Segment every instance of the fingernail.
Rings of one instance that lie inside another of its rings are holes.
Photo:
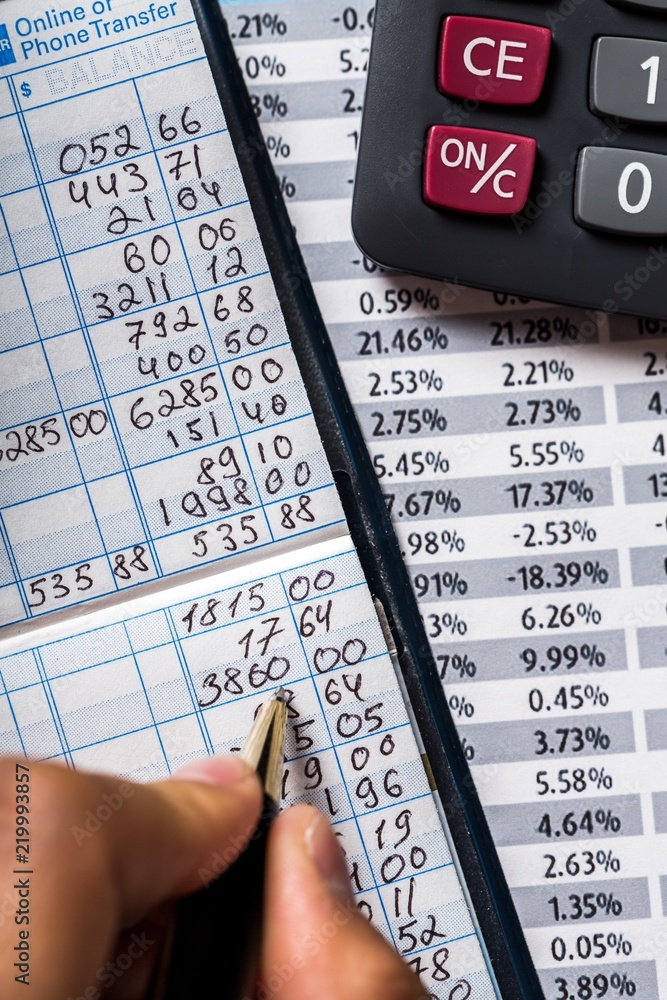
[[[185,765],[170,776],[172,780],[180,780],[201,782],[221,787],[229,787],[249,778],[253,773],[248,764],[239,756],[219,756],[201,759]]]
[[[322,880],[330,891],[343,902],[349,904],[353,902],[353,895],[345,858],[332,828],[323,816],[318,813],[313,819],[305,832],[304,838],[307,850]]]

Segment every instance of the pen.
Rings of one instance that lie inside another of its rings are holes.
[[[215,995],[223,1000],[253,1000],[258,975],[261,938],[265,857],[268,831],[277,813],[280,799],[287,712],[284,690],[280,687],[271,699],[261,706],[241,752],[243,757],[256,771],[263,786],[264,804],[260,819],[247,847],[226,872],[206,887],[178,904],[176,918],[171,927],[149,997],[153,1000],[187,1000]]]

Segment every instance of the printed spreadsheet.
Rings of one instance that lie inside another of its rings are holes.
[[[383,273],[356,248],[350,230],[351,198],[374,6],[357,0],[267,0],[263,3],[223,3],[223,7],[323,314],[393,517],[447,694],[547,1000],[635,997],[650,1000],[667,997],[667,328],[664,323],[582,311]],[[387,165],[386,183],[401,186],[421,171],[421,149],[411,158]],[[619,277],[618,302],[631,313],[633,287],[647,275]]]
[[[496,995],[384,637],[349,534],[285,324],[188,0],[159,4],[133,0],[88,0],[82,4],[29,5],[3,0],[0,20],[0,752],[121,774],[139,780],[160,779],[199,755],[238,750],[260,703],[281,684],[289,698],[283,801],[314,801],[333,822],[346,854],[358,905],[419,972],[433,997],[490,1000]]]

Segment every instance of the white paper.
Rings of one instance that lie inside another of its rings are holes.
[[[353,244],[350,227],[350,207],[373,4],[276,0],[268,3],[223,3],[315,290],[389,504],[450,701],[547,1000],[630,997],[667,998],[667,428],[667,324],[573,309],[381,273]],[[645,270],[620,277],[614,292],[620,308],[632,311],[633,286],[663,277]],[[416,145],[414,162],[399,163],[392,184],[414,177],[422,152]],[[436,65],[437,39],[424,37],[420,57]],[[533,198],[531,213],[547,211]]]
[[[198,755],[239,750],[258,706],[280,684],[290,695],[283,801],[313,801],[330,818],[346,852],[358,905],[418,971],[432,996],[488,1000],[496,996],[375,611],[346,524],[293,352],[188,0],[144,7],[141,0],[88,0],[70,31],[64,5],[29,5],[9,0],[1,7],[12,49],[0,52],[0,299],[2,303],[0,371],[0,624],[0,752],[119,773],[139,780],[159,779]]]

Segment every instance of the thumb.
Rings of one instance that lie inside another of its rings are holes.
[[[419,1000],[426,995],[418,979],[383,938],[356,909],[344,858],[334,833],[322,814],[311,806],[297,806],[281,814],[272,827],[268,844],[264,943],[262,959],[262,985],[257,996],[263,1000]]]

